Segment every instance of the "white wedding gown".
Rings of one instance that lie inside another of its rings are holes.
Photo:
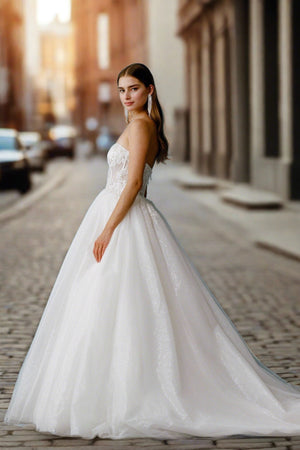
[[[163,216],[144,195],[152,171],[150,165],[145,164],[143,186],[127,214],[115,230],[101,261],[97,263],[93,254],[94,242],[103,229],[126,183],[128,169],[129,151],[117,142],[110,149],[107,156],[109,166],[106,186],[96,197],[87,211],[64,259],[33,340],[18,377],[10,404],[4,420],[8,424],[33,424],[37,430],[60,435],[119,439],[140,437],[165,438],[179,438],[188,435],[206,437],[223,437],[233,435],[300,435],[300,388],[288,383],[266,367],[254,356],[177,241]]]

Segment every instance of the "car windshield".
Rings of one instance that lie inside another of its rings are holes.
[[[28,132],[29,133],[25,132],[27,133],[20,133],[19,136],[20,139],[24,146],[25,145],[32,145],[38,142],[39,141],[39,137],[37,134]]]
[[[0,136],[0,150],[18,150],[19,146],[18,147],[18,143],[15,137],[4,136]]]

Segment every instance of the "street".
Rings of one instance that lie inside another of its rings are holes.
[[[156,205],[166,218],[178,239],[195,264],[203,278],[232,320],[256,356],[266,365],[286,380],[300,385],[300,311],[299,302],[300,282],[299,275],[300,263],[255,247],[245,239],[238,226],[218,216],[206,206],[199,205],[188,192],[181,189],[171,182],[172,162],[155,167],[148,191],[148,196]],[[4,417],[18,372],[31,342],[64,256],[83,217],[93,199],[105,185],[107,166],[104,158],[94,157],[89,159],[79,158],[72,163],[72,170],[64,181],[20,215],[0,224],[1,231],[0,313],[1,337],[0,373],[1,377],[0,418]],[[222,439],[194,438],[183,440],[130,439],[121,441],[73,439],[38,433],[29,428],[23,430],[12,426],[6,426],[1,423],[0,428],[0,447],[75,447],[96,446],[106,448],[151,448],[196,449],[200,448],[239,449],[300,449],[300,437],[270,437],[241,439]]]

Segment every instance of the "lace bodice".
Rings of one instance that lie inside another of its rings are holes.
[[[129,152],[127,149],[117,142],[112,145],[107,154],[107,159],[109,167],[107,176],[106,189],[118,195],[120,195],[126,184],[128,175],[128,170]],[[140,195],[144,196],[149,181],[151,177],[152,172],[152,168],[146,162],[143,177],[143,183],[142,187],[139,192]]]

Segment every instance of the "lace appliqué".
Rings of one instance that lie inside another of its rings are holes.
[[[119,196],[120,196],[127,182],[128,176],[128,166],[129,154],[128,150],[123,147],[119,144],[115,143],[110,149],[107,154],[107,159],[109,167],[108,171],[106,187],[105,188],[109,191]],[[144,168],[143,179],[143,183],[142,187],[139,192],[140,195],[144,196],[149,181],[151,177],[152,171],[151,167],[147,163]]]

